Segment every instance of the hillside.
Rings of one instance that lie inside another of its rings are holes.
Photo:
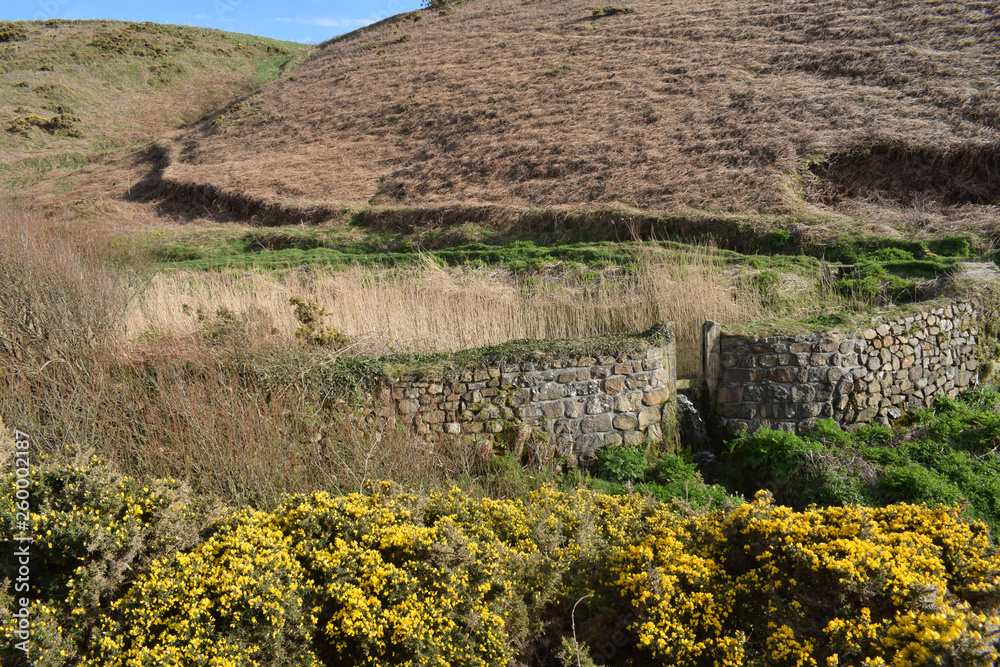
[[[113,21],[0,22],[0,191],[36,203],[59,205],[85,196],[97,199],[127,194],[131,180],[126,170],[136,149],[185,123],[189,123],[247,93],[295,66],[312,48],[299,44],[199,28]]]
[[[187,202],[195,192],[215,208],[227,205],[246,219],[265,202],[286,212],[311,208],[330,218],[342,207],[414,207],[431,220],[442,207],[486,206],[495,218],[534,208],[585,209],[629,208],[657,212],[786,216],[844,230],[863,224],[866,232],[931,234],[960,229],[991,231],[998,221],[1000,147],[1000,11],[993,2],[931,0],[763,1],[637,0],[626,7],[591,8],[569,0],[518,3],[472,1],[412,13],[334,41],[296,71],[194,126],[174,142],[164,178]]]

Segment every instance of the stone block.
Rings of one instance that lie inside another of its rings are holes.
[[[743,419],[747,420],[752,419],[757,416],[757,406],[747,403],[740,403],[738,404],[726,404],[717,406],[717,414],[721,417],[728,418]],[[641,415],[640,413],[640,424],[642,425]]]
[[[532,390],[532,399],[536,401],[543,401],[556,400],[565,397],[567,393],[566,386],[550,382],[537,387]]]
[[[586,403],[586,410],[587,414],[592,415],[607,413],[612,409],[612,398],[605,395],[597,395],[589,398]]]
[[[556,434],[579,434],[581,429],[580,420],[570,419],[557,419],[553,424],[553,432]]]
[[[445,422],[445,412],[438,410],[433,410],[422,414],[422,420],[428,424],[440,424]]]
[[[661,418],[661,412],[659,407],[647,407],[639,412],[638,419],[639,427],[643,428],[650,424],[659,422]]]
[[[792,419],[796,417],[797,413],[796,405],[793,403],[772,403],[763,405],[760,412],[761,416],[781,420],[788,419]]]
[[[621,445],[623,441],[622,435],[618,433],[607,433],[604,437],[604,446],[614,446]]]
[[[787,384],[770,384],[765,386],[765,395],[767,400],[778,401],[786,401],[791,399],[791,386]]]
[[[791,391],[791,400],[796,403],[800,403],[811,402],[815,400],[816,392],[815,388],[811,385],[805,384],[797,384],[792,386]]]
[[[667,401],[669,395],[666,389],[660,388],[642,394],[642,403],[647,406],[654,405],[660,405]]]
[[[642,394],[638,392],[633,393],[616,395],[614,398],[614,409],[619,412],[637,412],[641,406],[642,400]]]
[[[775,368],[769,370],[767,373],[767,378],[773,382],[786,383],[795,381],[798,375],[796,369],[788,368]],[[734,384],[741,384],[749,380],[734,381]]]
[[[399,400],[397,404],[400,413],[405,414],[412,414],[417,412],[420,407],[419,401],[410,399]]]
[[[639,423],[637,417],[630,414],[616,414],[613,418],[612,423],[614,428],[618,430],[631,430],[637,428]]]
[[[581,432],[585,434],[599,432],[604,432],[612,430],[612,419],[610,414],[606,414],[594,415],[585,417],[580,421],[581,428]]]
[[[538,419],[542,417],[542,412],[539,406],[534,404],[526,404],[515,409],[516,416],[520,419]]]
[[[627,431],[623,433],[624,444],[633,446],[642,444],[644,442],[645,438],[644,434],[639,431],[631,430],[633,431]]]
[[[743,384],[752,381],[750,370],[733,368],[724,370],[721,379],[722,383],[729,384]],[[775,372],[773,369],[771,372]]]
[[[604,382],[604,391],[611,396],[619,393],[624,390],[624,384],[625,386],[624,378],[620,376],[607,378]]]
[[[796,428],[796,432],[800,435],[804,434],[816,428],[817,421],[813,419],[807,419],[801,421],[797,423]]]
[[[721,404],[730,403],[737,403],[742,401],[745,390],[750,387],[736,386],[725,386],[718,389],[717,402]],[[749,398],[746,400],[762,400],[763,391],[760,391],[760,397],[756,398]]]
[[[542,413],[544,417],[554,419],[564,416],[564,404],[560,401],[552,401],[541,404]]]
[[[566,417],[575,419],[582,417],[585,413],[585,404],[580,400],[568,400],[563,402],[564,408],[564,413]]]
[[[750,422],[746,420],[731,419],[724,422],[723,426],[727,433],[732,435],[736,435],[742,432],[750,431]]]
[[[798,416],[801,418],[811,418],[818,417],[822,414],[824,405],[823,403],[806,403],[798,405]]]

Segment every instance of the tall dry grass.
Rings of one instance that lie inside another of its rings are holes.
[[[767,312],[756,291],[738,288],[711,250],[680,252],[650,246],[640,251],[636,272],[608,272],[598,277],[567,274],[519,279],[506,271],[481,268],[444,268],[427,259],[420,268],[405,270],[375,270],[359,268],[323,275],[298,270],[281,275],[178,273],[157,276],[131,310],[128,322],[131,335],[191,335],[207,327],[220,312],[234,314],[261,337],[292,340],[298,324],[288,300],[294,296],[316,302],[328,312],[327,323],[359,341],[356,350],[375,354],[391,351],[426,352],[484,346],[521,338],[567,338],[646,329],[660,321],[676,322],[680,373],[696,375],[700,367],[700,330],[706,318],[728,323],[759,319]]]
[[[130,302],[138,290],[138,285],[123,272],[112,272],[105,267],[99,254],[92,246],[80,246],[65,234],[56,233],[51,222],[16,209],[0,201],[0,354],[9,360],[30,367],[54,362],[77,363],[81,356],[100,348],[111,348],[123,342],[124,325]]]
[[[73,461],[95,453],[128,475],[183,478],[198,493],[208,493],[238,505],[274,506],[282,494],[320,489],[355,490],[371,479],[390,479],[415,487],[433,485],[469,472],[483,457],[476,449],[443,449],[420,443],[411,433],[372,412],[370,404],[331,401],[313,375],[308,356],[280,346],[254,345],[244,327],[216,342],[201,336],[160,336],[152,341],[129,340],[126,335],[128,314],[141,287],[128,272],[105,265],[106,253],[61,231],[45,218],[0,205],[0,396],[0,422],[29,434],[38,452]]]

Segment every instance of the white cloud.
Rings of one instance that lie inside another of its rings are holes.
[[[356,28],[365,26],[375,22],[371,19],[355,19],[339,17],[282,17],[269,20],[282,23],[293,23],[332,28]]]

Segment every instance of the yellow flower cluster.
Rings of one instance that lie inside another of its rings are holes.
[[[320,665],[304,644],[306,637],[302,635],[305,574],[293,552],[291,539],[273,526],[269,514],[247,511],[240,513],[200,547],[189,553],[180,553],[168,559],[154,561],[125,597],[112,604],[113,616],[121,614],[120,625],[107,619],[93,656],[97,665],[138,667],[149,664],[153,655],[160,664],[193,664],[195,657],[214,667],[234,667],[256,664],[262,645],[283,645],[297,639],[289,652],[298,653],[296,665]]]
[[[336,497],[319,493],[288,504],[271,514],[245,511],[231,518],[209,540],[191,552],[153,563],[125,597],[113,606],[122,621],[106,625],[93,661],[112,667],[139,667],[155,654],[167,664],[210,664],[216,667],[272,663],[280,656],[292,656],[295,665],[320,665],[310,646],[321,639],[342,664],[365,665],[401,664],[426,665],[500,665],[509,662],[503,619],[493,608],[498,560],[490,557],[447,516],[429,526],[413,520],[411,497],[380,494]]]
[[[718,513],[684,527],[666,512],[646,519],[647,535],[635,543],[619,547],[615,567],[619,584],[641,614],[634,626],[640,644],[664,664],[689,665],[760,664],[789,666],[882,664],[891,665],[949,664],[992,665],[998,658],[1000,562],[983,526],[962,521],[958,508],[929,509],[923,506],[899,505],[884,508],[838,507],[798,512],[775,506],[764,492],[753,501],[726,514]]]
[[[598,664],[622,663],[691,667],[757,665],[781,667],[894,666],[952,664],[987,667],[1000,661],[1000,558],[985,526],[964,520],[957,508],[898,505],[884,508],[840,507],[797,512],[775,505],[765,493],[743,506],[709,514],[682,511],[637,494],[611,496],[587,490],[542,489],[515,500],[476,499],[457,489],[423,498],[395,492],[388,484],[374,485],[363,494],[294,496],[272,512],[245,510],[225,517],[198,545],[157,558],[99,561],[100,550],[128,555],[163,539],[155,529],[168,509],[182,517],[186,510],[156,487],[123,480],[104,486],[80,482],[70,470],[61,482],[67,501],[38,513],[34,531],[54,537],[37,547],[38,562],[60,566],[69,575],[52,583],[53,598],[33,605],[38,640],[34,664],[84,664],[117,667],[204,665],[215,667],[342,664],[498,667],[553,652],[576,604],[577,631]],[[114,570],[114,563],[136,563],[136,571]],[[97,585],[118,577],[122,585]]]

